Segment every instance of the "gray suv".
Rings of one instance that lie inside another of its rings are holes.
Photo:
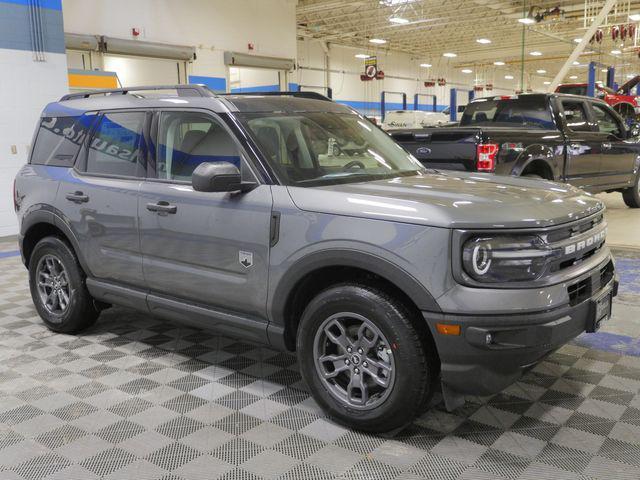
[[[215,95],[203,86],[185,85],[71,94],[45,108],[34,139],[29,163],[17,175],[13,197],[20,224],[19,241],[35,306],[49,329],[70,334],[91,326],[105,307],[120,305],[296,353],[302,374],[319,405],[339,422],[366,431],[388,431],[407,424],[426,407],[440,384],[447,409],[461,406],[465,394],[490,395],[506,387],[552,351],[583,332],[593,332],[609,317],[617,286],[612,257],[605,243],[606,227],[603,203],[576,188],[551,182],[470,173],[430,171],[360,113],[315,94]]]

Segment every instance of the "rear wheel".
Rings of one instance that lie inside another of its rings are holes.
[[[64,241],[56,237],[45,237],[36,244],[30,258],[29,265],[29,279],[31,295],[36,309],[48,328],[57,332],[74,333],[88,327],[94,323],[99,313],[85,285],[85,276],[73,251]]]
[[[438,373],[435,352],[427,352],[426,343],[413,326],[418,320],[398,301],[373,287],[357,284],[340,284],[319,293],[309,304],[303,313],[297,339],[298,360],[304,377],[319,405],[330,415],[345,425],[370,432],[384,432],[403,427],[419,414],[433,392]]]
[[[640,208],[640,170],[636,175],[635,181],[633,186],[626,189],[622,190],[623,199],[626,205],[631,208]]]

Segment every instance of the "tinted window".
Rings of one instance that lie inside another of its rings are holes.
[[[232,137],[218,121],[209,115],[193,112],[164,112],[161,116],[158,138],[158,148],[156,162],[156,177],[161,179],[189,181],[195,168],[202,162],[229,162],[240,168],[240,154]]]
[[[586,114],[584,105],[582,102],[568,101],[562,101],[562,106],[564,111],[564,115],[568,128],[574,131],[591,131]]]
[[[583,95],[583,96],[587,94],[587,85],[560,85],[556,91],[560,93],[576,95]]]
[[[142,112],[129,112],[125,113],[105,113],[102,118],[90,143],[87,159],[87,165],[86,169],[88,173],[107,174],[129,176],[138,176],[142,174],[143,168],[145,146],[143,135],[143,130],[146,114]]]
[[[36,138],[30,162],[31,164],[72,167],[75,158],[91,126],[95,115],[84,115],[79,117],[44,117],[41,121]]]
[[[617,121],[613,114],[606,109],[607,108],[597,104],[592,104],[594,112],[598,126],[600,132],[602,132],[618,136],[621,134],[620,130],[620,126]]]
[[[555,128],[545,97],[539,96],[531,97],[523,96],[514,98],[483,99],[467,104],[460,122],[460,126],[498,126],[549,129]]]

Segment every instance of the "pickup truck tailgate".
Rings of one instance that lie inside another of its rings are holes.
[[[481,137],[481,130],[476,128],[462,129],[458,128],[449,130],[447,127],[439,128],[393,131],[391,137],[409,151],[428,168],[442,168],[450,170],[475,171],[476,149]]]

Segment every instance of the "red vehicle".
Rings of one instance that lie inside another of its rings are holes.
[[[605,85],[601,82],[596,82],[595,86],[596,92],[596,97],[602,99],[609,105],[628,122],[636,122],[640,117],[640,103],[637,96],[629,94],[631,89],[640,83],[640,76],[636,76],[624,84],[615,91]],[[557,93],[580,95],[587,95],[587,83],[574,83],[572,84],[561,84],[556,89]]]

